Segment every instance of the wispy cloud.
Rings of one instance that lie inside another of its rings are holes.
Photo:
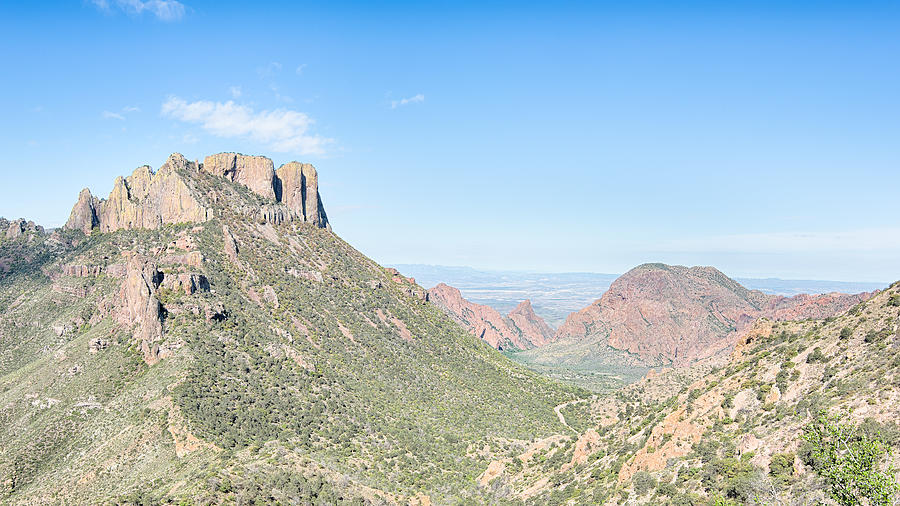
[[[125,117],[121,114],[104,110],[101,115],[105,119],[114,119],[122,121],[126,120],[125,119]]]
[[[119,112],[115,112],[106,110],[102,111],[101,116],[105,119],[114,119],[122,121],[126,120],[126,115],[131,113],[140,112],[140,108],[136,106],[127,106],[122,108]]]
[[[242,94],[242,88],[239,86],[232,86],[229,91],[233,99],[234,98],[239,98]]]
[[[260,78],[271,78],[275,76],[281,72],[283,65],[279,62],[271,62],[266,65],[257,68],[257,73]]]
[[[226,138],[247,138],[265,145],[274,151],[304,154],[324,154],[326,146],[332,143],[333,139],[321,137],[310,132],[314,120],[302,112],[285,109],[255,111],[249,106],[237,104],[230,100],[226,102],[202,101],[188,102],[172,95],[163,103],[161,111],[163,116],[175,119],[183,122],[197,124],[213,135]]]
[[[400,106],[404,106],[410,104],[415,104],[424,102],[425,98],[424,94],[418,94],[407,98],[403,98],[399,100],[395,100],[391,102],[391,108],[395,109]]]
[[[303,71],[307,65],[308,64],[301,64],[296,68],[295,72],[297,75],[301,75],[303,72]]]
[[[162,21],[177,21],[183,18],[186,11],[185,5],[175,0],[90,0],[91,3],[99,9],[105,11],[110,12],[114,9],[121,10],[132,15],[141,15],[145,13],[149,13]]]

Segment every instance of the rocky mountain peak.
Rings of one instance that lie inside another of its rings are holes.
[[[553,329],[539,316],[535,313],[530,299],[525,299],[513,310],[507,316],[521,332],[522,334],[527,336],[531,344],[536,347],[540,347],[552,341],[554,333]]]
[[[220,153],[206,157],[203,163],[188,160],[179,153],[173,153],[155,173],[149,165],[138,166],[129,177],[116,177],[113,189],[107,199],[97,199],[86,189],[82,190],[64,228],[82,230],[86,235],[96,230],[107,232],[123,229],[143,228],[154,229],[168,223],[199,223],[210,219],[225,208],[238,210],[247,216],[266,222],[277,222],[296,220],[312,223],[321,228],[330,228],[318,190],[318,177],[313,165],[291,162],[275,170],[272,160],[262,156],[250,156],[237,153]],[[262,200],[248,200],[220,183],[232,184],[247,188]]]
[[[801,295],[790,298],[770,295],[748,289],[711,266],[691,267],[660,264],[642,264],[619,277],[602,297],[581,311],[571,314],[558,330],[555,339],[581,346],[587,343],[597,343],[626,353],[628,358],[650,366],[695,360],[729,347],[734,336],[761,317],[776,319],[803,318],[822,318],[839,313],[872,295],[856,294]]]
[[[502,316],[499,312],[490,306],[474,303],[465,299],[457,288],[441,283],[428,291],[428,300],[442,309],[452,318],[477,337],[481,338],[493,347],[499,349],[528,349],[545,345],[553,339],[553,329],[540,317],[534,312],[530,300],[525,300],[506,316]]]

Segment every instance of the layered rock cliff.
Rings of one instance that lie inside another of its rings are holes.
[[[322,228],[330,228],[318,190],[316,169],[311,165],[292,162],[282,165],[276,172],[272,160],[259,156],[250,156],[234,153],[220,153],[206,157],[203,164],[186,160],[181,154],[175,153],[155,172],[148,166],[138,167],[130,176],[117,178],[108,199],[98,199],[86,188],[82,190],[64,228],[81,230],[86,234],[138,228],[155,229],[170,223],[197,223],[206,221],[215,216],[217,206],[235,204],[219,193],[205,191],[203,176],[222,178],[246,188],[261,198],[252,205],[241,204],[242,213],[264,222],[277,223],[296,220],[308,222]]]
[[[553,337],[553,331],[545,321],[534,313],[530,301],[524,301],[505,317],[489,306],[473,303],[463,298],[459,290],[446,284],[441,283],[428,291],[428,299],[443,310],[455,320],[477,337],[484,340],[493,347],[501,350],[514,349],[522,350],[542,346],[551,341]]]
[[[762,317],[779,320],[813,318],[823,318],[837,314],[870,297],[870,293],[854,294],[798,295],[790,298],[770,295],[746,288],[712,267],[688,267],[659,264],[644,264],[633,269],[616,280],[601,298],[582,310],[572,314],[557,331],[555,339],[581,349],[587,344],[605,346],[624,352],[628,359],[647,365],[658,365],[676,362],[689,362],[732,345],[735,335]]]

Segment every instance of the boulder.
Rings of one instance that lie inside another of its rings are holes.
[[[5,237],[8,239],[14,239],[20,237],[24,234],[25,228],[25,219],[19,219],[9,223],[6,233]]]
[[[89,341],[89,352],[96,353],[105,349],[109,347],[110,343],[106,340],[98,337],[99,338],[94,338]]]
[[[210,288],[208,280],[204,275],[195,273],[178,273],[180,274],[167,275],[163,278],[162,286],[176,291],[180,291],[188,295],[203,291],[209,291]]]

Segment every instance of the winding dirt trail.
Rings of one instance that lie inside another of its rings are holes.
[[[573,432],[577,433],[577,431],[570,426],[567,422],[561,410],[565,408],[570,405],[579,404],[579,403],[588,402],[596,398],[596,395],[592,395],[592,396],[588,398],[576,399],[571,400],[560,404],[554,407],[554,411],[559,419],[560,423]]]

